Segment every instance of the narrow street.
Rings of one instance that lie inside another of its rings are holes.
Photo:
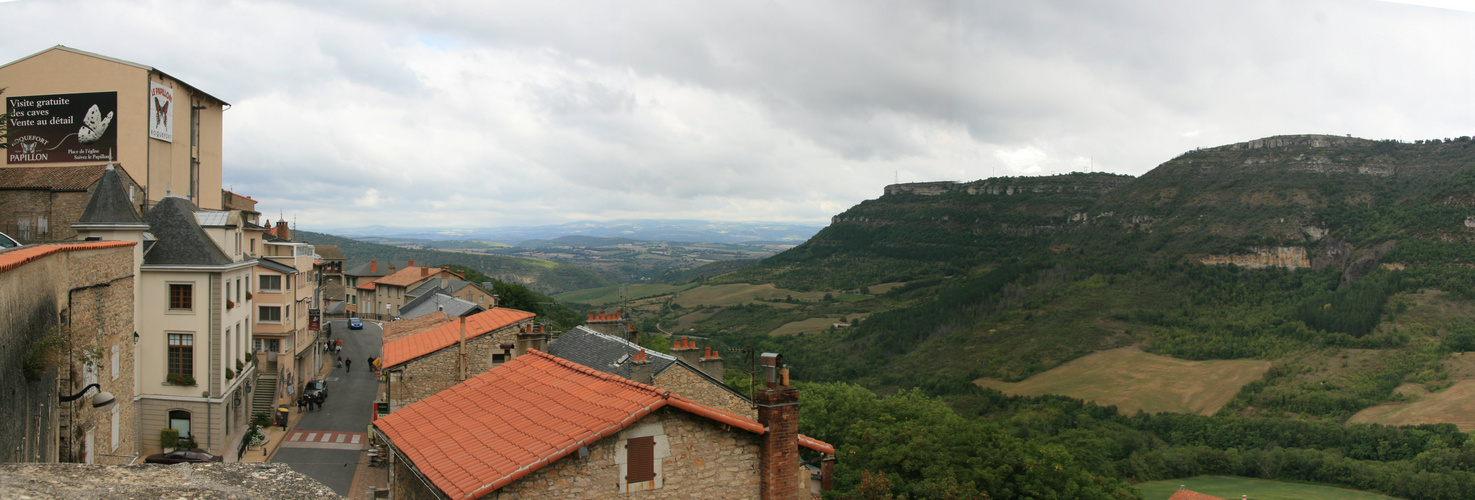
[[[341,495],[347,496],[368,438],[365,432],[372,420],[372,405],[378,384],[366,359],[381,354],[383,328],[378,324],[365,321],[363,330],[349,330],[346,320],[331,320],[332,339],[343,339],[342,358],[352,361],[351,370],[341,367],[332,368],[326,378],[328,396],[321,410],[305,413],[295,428],[285,438],[272,462],[289,464],[294,470],[318,480]]]

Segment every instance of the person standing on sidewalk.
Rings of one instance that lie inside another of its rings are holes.
[[[346,373],[351,373],[351,359],[345,359],[344,362]]]

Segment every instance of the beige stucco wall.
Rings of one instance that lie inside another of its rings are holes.
[[[0,81],[6,89],[4,97],[94,92],[117,92],[119,110],[114,120],[118,136],[116,159],[131,177],[147,188],[149,200],[157,201],[166,196],[166,186],[172,185],[174,194],[187,194],[190,177],[190,104],[201,106],[199,129],[199,196],[191,201],[206,209],[221,209],[223,104],[164,74],[136,66],[68,51],[53,49],[0,68]],[[150,80],[162,82],[174,90],[174,135],[172,143],[148,138],[149,102],[147,96]],[[14,166],[56,166],[98,164],[90,161],[73,163],[23,164]],[[0,166],[10,166],[7,158],[0,157]],[[5,106],[5,99],[0,99],[0,110]]]

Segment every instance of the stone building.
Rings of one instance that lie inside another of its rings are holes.
[[[222,114],[229,104],[156,68],[59,45],[0,66],[0,82],[4,82],[3,109],[12,114],[8,127],[14,145],[0,159],[0,167],[41,167],[94,165],[113,160],[144,190],[137,197],[148,208],[171,194],[188,198],[195,206],[208,210],[222,210]]]
[[[107,165],[94,165],[59,167],[18,167],[0,168],[0,230],[23,244],[45,242],[71,241],[77,239],[71,224],[78,222]],[[129,195],[129,199],[136,213],[142,212],[142,191],[139,185],[124,173],[119,177]]]
[[[376,437],[389,445],[389,485],[395,499],[465,498],[738,498],[807,499],[808,473],[799,467],[798,450],[801,446],[832,457],[834,450],[830,445],[797,434],[797,405],[788,404],[771,408],[765,421],[755,421],[697,403],[667,390],[636,382],[533,350],[509,362],[374,422]],[[798,391],[775,387],[796,399]]]
[[[390,274],[370,280],[360,281],[356,288],[358,298],[355,303],[358,316],[386,320],[399,317],[402,307],[414,298],[410,292],[427,283],[448,280],[460,280],[465,277],[446,269],[423,266],[416,267],[413,260],[409,260],[406,268],[397,268],[393,265],[389,266]],[[377,268],[377,261],[371,261],[371,266]]]
[[[43,244],[0,250],[0,380],[4,380],[4,396],[0,398],[0,462],[74,462],[104,464],[127,463],[139,455],[139,440],[134,430],[138,416],[135,404],[134,351],[134,242],[73,242],[66,244]],[[111,393],[115,403],[95,409],[99,392]],[[100,385],[74,400],[62,403],[61,398],[77,394],[94,382]]]
[[[610,374],[669,390],[699,403],[747,418],[756,418],[757,414],[752,401],[726,385],[720,377],[722,372],[721,359],[707,349],[707,358],[690,360],[645,349],[621,337],[603,334],[580,325],[549,342],[548,350],[549,354]],[[687,338],[677,341],[678,353],[685,354],[681,349],[696,351],[695,344]],[[645,353],[648,363],[635,363],[635,359],[641,353]]]
[[[533,313],[507,308],[497,308],[445,323],[437,327],[386,343],[383,347],[381,366],[387,377],[386,396],[392,411],[407,406],[493,368],[525,348],[516,348],[518,341],[527,342],[533,337],[526,333],[532,330]]]

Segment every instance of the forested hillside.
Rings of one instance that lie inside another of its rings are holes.
[[[1475,142],[1466,137],[1408,143],[1327,136],[1283,136],[1184,153],[1139,178],[1098,173],[899,185],[834,217],[830,225],[805,244],[746,268],[701,283],[771,283],[781,289],[826,292],[824,301],[753,301],[691,310],[671,300],[647,308],[647,324],[676,324],[724,349],[784,352],[798,380],[854,384],[806,393],[821,408],[842,397],[853,407],[814,424],[829,429],[818,436],[840,443],[844,494],[867,497],[886,491],[928,498],[986,492],[996,498],[1050,496],[1072,498],[1132,496],[1122,483],[1209,473],[1322,482],[1415,498],[1475,498],[1475,449],[1452,424],[1397,429],[1344,425],[1351,416],[1375,406],[1437,399],[1452,385],[1475,377],[1458,353],[1475,347],[1475,287]],[[1245,385],[1212,417],[1131,416],[1061,397],[1021,398],[979,388],[978,379],[1018,381],[1094,352],[1127,346],[1186,360],[1257,359],[1271,363],[1261,378]],[[770,335],[782,326],[816,317],[850,317],[850,326],[807,335]],[[1048,478],[981,472],[976,467],[1029,467],[1052,460],[1065,472]],[[941,442],[904,460],[902,452],[924,434],[955,431],[977,441]],[[998,458],[969,447],[1017,449],[1015,458]],[[950,405],[955,417],[916,409],[931,402]]]

